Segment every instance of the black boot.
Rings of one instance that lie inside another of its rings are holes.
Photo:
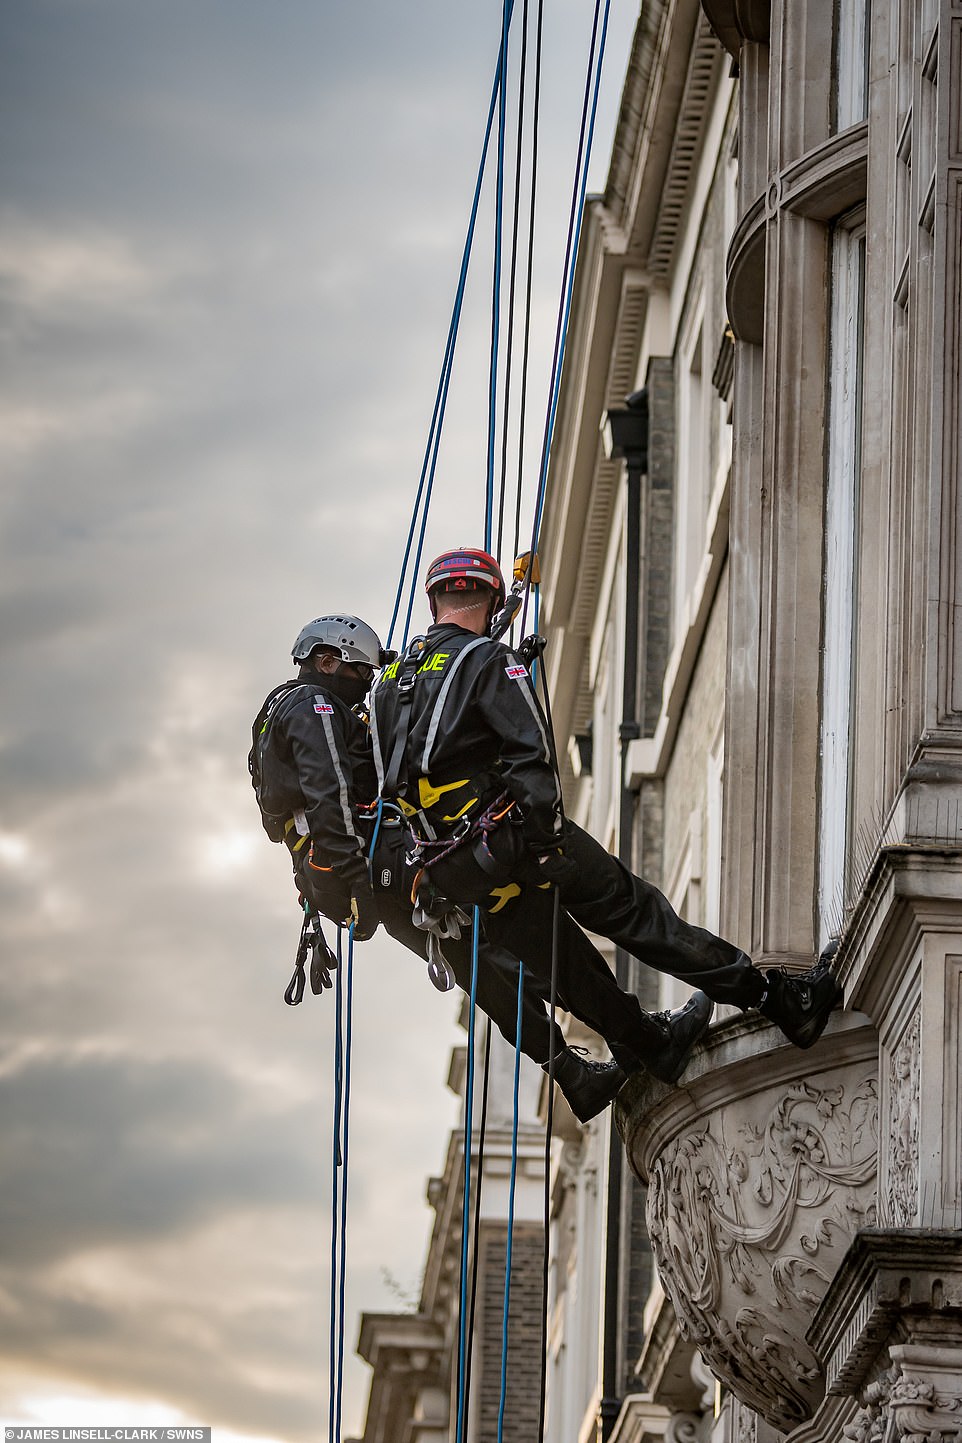
[[[840,999],[841,990],[830,969],[830,962],[835,950],[834,946],[824,952],[815,968],[801,975],[792,975],[779,968],[767,971],[767,989],[757,1009],[778,1027],[790,1042],[802,1049],[811,1047],[821,1035],[832,1011]]]
[[[599,1062],[586,1055],[584,1049],[567,1047],[554,1058],[553,1067],[554,1079],[558,1084],[571,1110],[580,1122],[585,1123],[602,1111],[614,1098],[626,1080],[626,1075],[615,1061]],[[544,1063],[541,1069],[549,1074],[549,1063]]]
[[[675,1083],[684,1072],[693,1049],[708,1028],[713,1012],[713,1003],[702,991],[696,991],[684,1006],[674,1011],[655,1014],[647,1019],[654,1027],[651,1041],[647,1044],[643,1058],[644,1067],[651,1075],[667,1083]]]

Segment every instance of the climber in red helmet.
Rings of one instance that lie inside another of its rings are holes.
[[[777,970],[762,973],[738,947],[680,919],[663,896],[564,816],[558,770],[549,728],[526,665],[515,652],[489,636],[492,619],[504,603],[505,586],[497,560],[483,550],[464,548],[443,553],[429,566],[425,583],[434,622],[417,651],[384,670],[372,698],[372,733],[382,795],[402,805],[415,843],[411,865],[422,902],[443,909],[445,899],[482,906],[487,937],[510,947],[544,978],[551,956],[552,888],[558,888],[562,909],[556,959],[558,992],[563,1005],[601,1034],[626,1072],[641,1064],[658,1076],[676,1078],[711,1018],[711,1000],[762,1011],[798,1047],[816,1042],[838,997],[838,987],[826,964],[801,979]],[[606,937],[650,967],[670,974],[699,989],[677,1014],[647,1017],[635,996],[624,992],[576,923]]]
[[[353,924],[355,940],[368,940],[381,922],[392,937],[426,960],[439,956],[427,931],[415,925],[409,893],[392,888],[392,849],[383,847],[373,886],[367,854],[376,819],[371,804],[377,789],[367,725],[358,711],[377,669],[392,660],[369,625],[354,615],[335,613],[313,619],[299,633],[292,652],[299,674],[271,692],[254,721],[250,770],[265,830],[273,841],[287,843],[298,891],[316,912],[343,926]],[[552,1032],[541,987],[527,970],[521,997],[520,1049],[540,1064],[555,1054],[555,1072],[570,1107],[585,1122],[607,1106],[624,1080],[615,1062],[600,1062],[566,1046],[559,1030]],[[518,1039],[518,955],[479,939],[476,1001],[512,1044]],[[444,937],[440,944],[441,962],[464,990],[471,986],[472,945],[469,932]],[[381,817],[380,836],[392,840],[400,836],[396,816]]]

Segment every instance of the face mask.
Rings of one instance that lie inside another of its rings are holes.
[[[363,701],[370,685],[361,678],[346,670],[343,665],[336,672],[324,675],[322,682],[323,687],[330,691],[350,707],[354,706]]]

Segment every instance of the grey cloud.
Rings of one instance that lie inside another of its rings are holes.
[[[0,1227],[6,1246],[22,1261],[45,1259],[106,1243],[122,1244],[194,1226],[226,1209],[279,1205],[292,1196],[320,1195],[321,1168],[303,1140],[312,1123],[310,1109],[302,1102],[277,1110],[258,1110],[250,1092],[241,1089],[222,1071],[200,1061],[154,1061],[95,1055],[31,1060],[1,1080],[5,1123],[0,1155],[6,1182],[0,1202]]]
[[[0,7],[0,301],[3,305],[2,521],[3,831],[23,839],[24,857],[0,858],[0,1054],[5,1062],[8,1212],[20,1251],[0,1277],[0,1324],[6,1356],[53,1378],[182,1406],[195,1417],[283,1439],[314,1438],[326,1418],[324,1257],[332,1095],[333,997],[283,1005],[299,923],[286,858],[260,834],[245,766],[251,719],[265,693],[291,670],[287,648],[305,618],[345,604],[383,627],[389,614],[442,353],[497,45],[498,7],[245,0],[10,0]],[[425,1241],[424,1177],[439,1164],[455,1105],[443,1088],[454,1007],[427,984],[422,965],[380,937],[357,951],[350,1314],[385,1303],[380,1264],[408,1277]],[[465,525],[480,524],[486,413],[488,218],[483,219],[427,549],[467,539]],[[575,45],[587,21],[581,0],[558,0],[545,93],[572,84],[558,49]],[[553,323],[552,245],[560,242],[550,206],[540,217],[546,328]],[[555,125],[545,128],[541,176],[563,182],[569,157]],[[350,1390],[356,1415],[365,1371],[356,1365]]]

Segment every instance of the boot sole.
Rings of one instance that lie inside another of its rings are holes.
[[[590,1121],[611,1105],[620,1092],[628,1077],[623,1077],[611,1093],[590,1110],[584,1110],[574,1105],[571,1099],[560,1089],[568,1106],[578,1121],[583,1124]]]

